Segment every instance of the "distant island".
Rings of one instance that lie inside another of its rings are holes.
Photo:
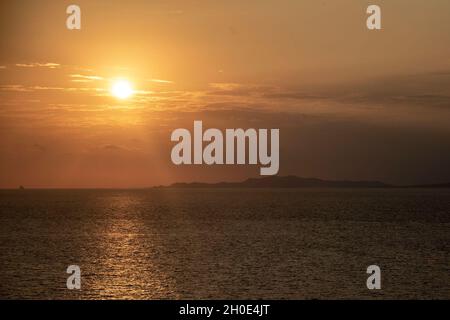
[[[271,177],[257,178],[251,178],[241,182],[231,182],[209,183],[200,183],[196,182],[190,183],[175,183],[167,187],[170,188],[388,188],[394,186],[377,181],[331,181],[314,178],[303,178],[295,176],[269,176]]]
[[[272,177],[256,178],[251,178],[241,182],[230,182],[208,183],[193,182],[191,183],[175,183],[169,186],[161,186],[156,188],[450,188],[450,183],[441,184],[406,186],[399,186],[388,184],[378,181],[353,181],[341,180],[333,181],[314,178],[305,178],[294,176],[270,176]]]
[[[406,187],[413,188],[450,188],[450,183],[444,183],[440,184],[432,184],[418,185],[408,186]]]

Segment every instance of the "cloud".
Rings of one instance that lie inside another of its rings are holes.
[[[432,76],[450,76],[450,70],[443,70],[441,71],[435,71],[427,73],[427,75]]]
[[[61,65],[57,63],[20,63],[22,64],[18,64],[14,65],[17,67],[26,68],[46,68],[55,69],[60,67]]]
[[[355,103],[368,106],[375,105],[382,106],[386,108],[390,108],[394,106],[416,106],[428,108],[440,108],[445,107],[450,108],[450,73],[446,71],[435,72],[378,79],[370,82],[364,83],[349,89],[336,99],[344,103]]]
[[[394,106],[414,106],[430,108],[430,107],[439,108],[450,107],[450,95],[426,93],[424,94],[416,94],[412,92],[385,93],[375,94],[369,92],[367,93],[363,93],[356,95],[343,96],[338,99],[343,103],[352,104],[357,104],[363,106],[379,105],[387,108]]]
[[[280,92],[276,93],[272,93],[264,94],[264,97],[272,99],[284,99],[303,100],[317,100],[328,99],[332,98],[330,96],[315,94],[310,94],[302,92]]]
[[[244,87],[244,85],[237,83],[210,83],[209,86],[213,89],[227,91],[236,90]]]
[[[155,79],[151,79],[148,81],[161,84],[173,84],[174,82],[169,80]]]
[[[273,86],[265,85],[250,84],[230,83],[210,83],[209,86],[212,89],[207,92],[209,95],[230,96],[256,96],[265,94],[277,90],[277,88]]]
[[[32,91],[31,89],[27,88],[22,85],[1,85],[0,87],[0,91],[4,91],[19,92],[28,92]]]
[[[127,149],[121,146],[112,144],[107,144],[106,146],[105,144],[102,148],[106,150],[118,151],[121,150],[127,150]]]
[[[36,144],[33,144],[32,148],[38,151],[43,153],[47,151],[47,148],[44,146],[38,143],[34,143]]]
[[[71,93],[72,92],[85,92],[92,93],[101,94],[107,90],[103,88],[82,88],[66,87],[44,86],[27,86],[15,84],[13,85],[0,85],[0,91],[21,92],[28,92],[51,91],[59,91]]]
[[[73,79],[70,81],[75,82],[90,82],[102,80],[105,78],[99,76],[95,76],[76,74],[72,74],[69,76]]]

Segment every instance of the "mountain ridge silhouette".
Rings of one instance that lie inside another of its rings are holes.
[[[377,181],[367,181],[363,180],[359,181],[347,180],[327,180],[316,178],[305,178],[292,175],[287,176],[275,176],[259,178],[250,178],[240,182],[221,182],[215,183],[195,182],[185,183],[181,182],[172,184],[168,186],[159,186],[163,188],[450,188],[450,183],[437,184],[407,185],[395,185]]]
[[[330,188],[349,188],[356,187],[363,188],[361,187],[370,188],[381,188],[394,187],[394,186],[378,181],[345,181],[347,180],[338,181],[324,180],[316,178],[304,178],[291,175],[289,176],[275,176],[260,178],[252,178],[239,182],[229,182],[207,183],[200,182],[182,183],[175,183],[168,186],[170,188],[248,188],[311,188],[315,187]]]

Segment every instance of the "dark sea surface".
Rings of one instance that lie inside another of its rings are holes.
[[[26,190],[0,191],[0,298],[49,299],[260,299],[403,298],[450,299],[450,189],[216,189],[152,189],[148,190]],[[73,291],[66,289],[66,270],[69,265],[80,265],[82,274],[82,291]],[[366,288],[367,266],[377,264],[382,269],[382,290],[371,291]]]

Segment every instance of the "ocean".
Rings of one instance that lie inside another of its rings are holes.
[[[0,190],[0,299],[317,299],[450,299],[450,189],[149,189],[141,190]],[[367,290],[367,268],[370,264],[381,267],[381,290]],[[68,265],[78,265],[81,270],[81,290],[69,290],[66,286]]]

